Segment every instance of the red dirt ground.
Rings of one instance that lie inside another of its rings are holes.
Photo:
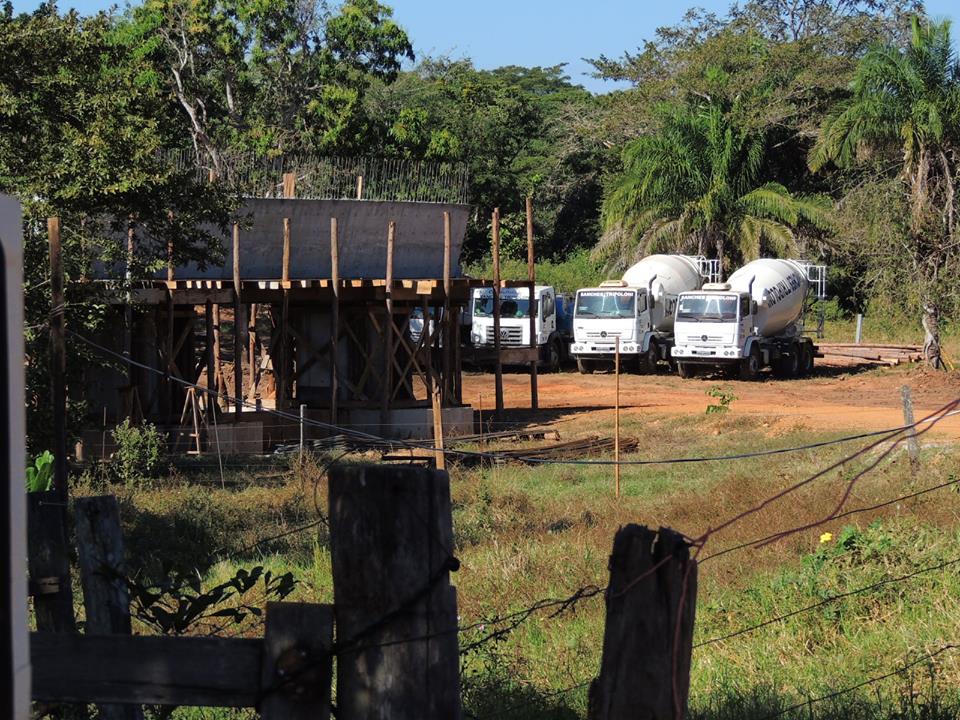
[[[886,369],[862,369],[852,365],[821,362],[812,377],[798,380],[779,380],[771,377],[755,382],[732,381],[716,377],[685,379],[666,373],[654,376],[621,375],[621,406],[625,414],[702,415],[712,399],[704,393],[716,384],[730,389],[737,398],[731,407],[733,414],[761,416],[771,422],[771,430],[799,425],[848,431],[875,430],[900,426],[903,422],[900,388],[904,383],[911,387],[917,421],[960,396],[960,372],[936,372],[916,365]],[[576,419],[602,421],[614,406],[615,382],[613,374],[582,375],[565,370],[558,374],[539,374],[539,400],[541,409],[551,411],[543,421],[571,422]],[[529,375],[524,371],[504,371],[504,408],[516,410],[509,415],[538,423],[537,416],[515,411],[529,408]],[[481,394],[485,413],[494,406],[494,375],[490,373],[464,373],[463,400],[477,408]],[[960,440],[960,417],[959,413],[940,422],[929,433],[944,439]]]

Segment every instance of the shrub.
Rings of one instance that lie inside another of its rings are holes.
[[[53,478],[53,468],[54,456],[48,449],[34,459],[34,464],[26,468],[26,492],[43,492],[51,489]]]
[[[132,424],[129,418],[112,430],[112,436],[117,448],[112,457],[111,474],[116,481],[129,485],[144,479],[158,477],[165,464],[166,458],[165,439],[162,433],[152,424],[136,425]]]

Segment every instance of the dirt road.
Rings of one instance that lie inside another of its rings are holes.
[[[626,415],[655,414],[702,415],[707,405],[714,401],[705,393],[716,384],[730,390],[736,397],[731,406],[732,413],[765,417],[775,426],[791,427],[801,424],[814,428],[835,428],[841,430],[876,430],[903,425],[900,389],[905,383],[911,387],[917,420],[960,396],[960,373],[935,372],[918,366],[862,370],[854,367],[835,365],[819,365],[813,377],[800,380],[779,380],[771,378],[755,382],[734,381],[710,377],[685,380],[670,374],[647,376],[627,374],[621,375],[621,406]],[[614,402],[614,378],[612,374],[581,375],[575,372],[566,372],[539,375],[540,420],[572,421],[598,412],[607,417]],[[529,375],[524,372],[504,372],[504,407],[516,410],[511,414],[536,422],[538,417],[515,411],[529,408]],[[494,403],[494,375],[484,373],[465,373],[464,378],[464,401],[476,406],[482,393],[484,409],[491,409]],[[929,434],[960,441],[960,414],[939,422]]]

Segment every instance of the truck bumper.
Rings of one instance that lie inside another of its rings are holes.
[[[616,345],[611,343],[575,342],[570,344],[569,349],[571,356],[589,359],[594,359],[613,358],[616,353]],[[638,344],[631,342],[621,344],[620,349],[620,355],[635,355],[640,352],[640,348]]]
[[[740,361],[743,357],[741,348],[732,346],[679,345],[675,345],[671,350],[671,357],[675,360],[692,363],[713,364],[720,364],[736,362]]]

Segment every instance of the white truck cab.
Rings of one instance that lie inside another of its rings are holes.
[[[558,369],[563,356],[564,340],[569,337],[569,300],[562,295],[558,296],[552,286],[536,285],[532,311],[535,315],[536,342],[540,363],[551,369]],[[529,362],[531,304],[528,287],[505,287],[500,290],[500,344],[503,364],[508,365]],[[495,359],[493,287],[474,288],[471,304],[471,339],[476,364],[487,364]]]

